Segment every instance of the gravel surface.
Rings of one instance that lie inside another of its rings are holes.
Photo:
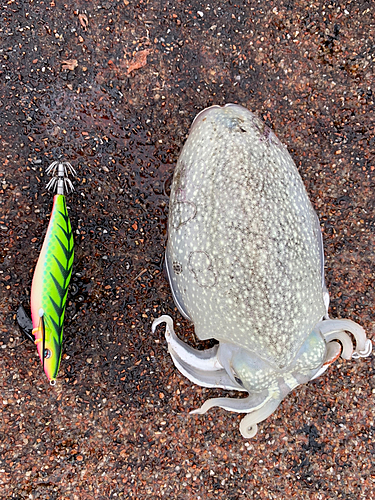
[[[192,327],[177,313],[163,270],[169,190],[174,167],[194,115],[208,105],[236,102],[259,114],[287,146],[298,167],[321,222],[326,250],[326,278],[331,297],[331,317],[351,318],[364,326],[370,338],[374,337],[374,224],[375,116],[374,110],[375,2],[362,0],[337,2],[289,0],[198,3],[186,1],[126,0],[59,1],[55,0],[5,0],[0,8],[0,203],[0,348],[1,419],[0,438],[0,499],[94,500],[123,498],[146,499],[375,499],[374,358],[336,362],[321,378],[292,392],[273,415],[261,424],[254,440],[244,440],[237,429],[242,416],[217,408],[200,417],[187,414],[209,397],[226,393],[194,386],[175,369],[169,356],[161,327],[152,335],[151,321],[165,312],[175,317],[177,332],[192,345],[199,346]],[[29,307],[31,281],[52,206],[52,196],[46,192],[45,166],[61,156],[77,169],[76,192],[67,199],[77,247],[65,321],[63,356],[57,384],[51,388],[41,369],[35,346],[24,338],[14,319],[19,304]]]

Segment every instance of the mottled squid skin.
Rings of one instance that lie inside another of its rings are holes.
[[[31,308],[33,327],[33,331],[38,352],[46,375],[53,384],[57,375],[61,358],[63,334],[63,325],[68,288],[71,276],[74,257],[73,236],[66,206],[65,196],[57,193],[54,197],[54,203],[47,231],[33,277],[31,292]]]
[[[215,338],[220,343],[208,352],[195,350],[180,341],[174,332],[172,319],[165,315],[154,322],[153,329],[162,322],[167,322],[166,335],[170,353],[177,368],[192,381],[206,387],[220,387],[249,392],[246,399],[219,398],[206,401],[202,407],[192,413],[203,413],[214,406],[249,414],[241,421],[240,430],[244,437],[252,437],[257,431],[257,424],[269,416],[292,389],[320,375],[340,354],[347,359],[353,355],[353,343],[347,331],[354,335],[356,342],[355,356],[368,356],[371,351],[371,344],[361,327],[348,320],[329,320],[328,315],[329,296],[325,285],[323,244],[319,223],[296,167],[287,150],[268,127],[253,114],[241,106],[230,104],[224,107],[214,106],[203,111],[196,117],[177,164],[171,189],[166,266],[174,300],[181,313],[194,323],[195,333],[201,340]]]

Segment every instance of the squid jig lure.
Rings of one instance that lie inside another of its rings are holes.
[[[32,332],[34,337],[40,359],[45,373],[51,385],[55,385],[60,363],[62,351],[63,325],[68,288],[71,277],[74,257],[74,244],[72,231],[66,205],[65,194],[74,191],[72,181],[68,178],[69,174],[75,176],[76,172],[68,162],[55,161],[47,168],[46,173],[53,176],[47,184],[47,189],[56,191],[51,215],[47,231],[34,273],[31,290],[31,311],[33,328]]]

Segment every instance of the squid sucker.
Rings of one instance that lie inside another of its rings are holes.
[[[197,350],[181,341],[175,334],[172,317],[162,316],[154,321],[152,329],[161,323],[166,323],[166,338],[170,355],[177,369],[191,381],[204,387],[243,391],[249,394],[244,398],[210,398],[198,409],[191,412],[202,414],[214,406],[245,414],[240,425],[241,434],[247,438],[255,436],[258,424],[272,414],[286,395],[299,385],[318,377],[340,356],[345,359],[369,356],[373,346],[362,327],[350,320],[328,318],[329,295],[325,284],[323,241],[319,222],[297,169],[287,150],[274,134],[256,115],[239,105],[229,104],[205,109],[196,116],[176,166],[171,189],[166,254],[166,267],[174,301],[181,314],[193,323],[199,340],[216,339],[219,343],[209,350]]]
[[[68,177],[68,173],[75,175],[73,167],[67,162],[56,161],[49,166],[46,173],[53,175],[46,188],[56,190],[54,198],[53,207],[48,227],[34,273],[31,290],[31,311],[34,337],[40,359],[45,373],[51,385],[55,385],[61,359],[63,335],[63,325],[68,288],[71,277],[74,257],[74,246],[72,230],[66,206],[65,193],[73,190],[73,185]]]

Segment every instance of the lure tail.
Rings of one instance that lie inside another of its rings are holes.
[[[53,176],[47,185],[48,189],[56,190],[53,207],[47,231],[33,277],[31,292],[31,308],[33,327],[33,333],[39,356],[46,374],[52,385],[54,385],[61,359],[63,332],[63,324],[67,294],[72,271],[74,256],[74,246],[72,230],[66,206],[65,193],[73,190],[73,185],[67,174],[76,175],[73,167],[67,162],[53,162],[45,172]]]

